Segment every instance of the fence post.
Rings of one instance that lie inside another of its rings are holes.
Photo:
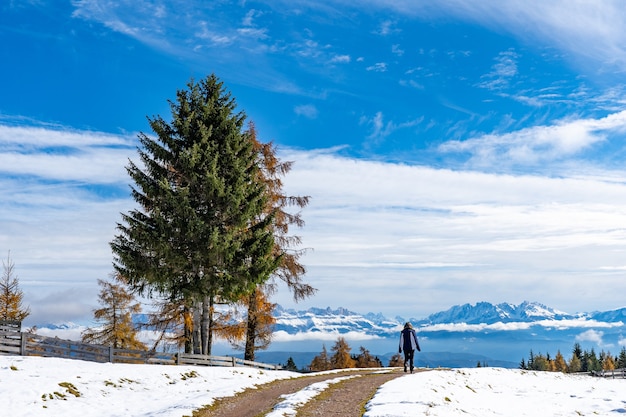
[[[231,357],[232,363],[232,367],[236,367],[236,359],[233,355],[233,357]]]
[[[114,359],[114,351],[113,346],[109,346],[109,362],[113,363]]]
[[[21,334],[20,332],[20,354],[21,356],[25,356],[26,354],[26,333],[22,332]]]

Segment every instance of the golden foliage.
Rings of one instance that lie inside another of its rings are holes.
[[[101,290],[99,296],[99,301],[103,308],[94,310],[94,317],[102,326],[95,328],[87,328],[82,334],[82,340],[86,343],[94,343],[106,345],[121,349],[146,350],[146,346],[137,339],[137,331],[132,322],[132,314],[139,313],[141,310],[140,304],[135,302],[133,295],[127,291],[123,283],[123,279],[118,276],[119,284],[102,280],[98,280]]]
[[[14,265],[10,258],[10,251],[6,263],[2,260],[3,270],[2,278],[0,280],[0,320],[13,321],[18,321],[20,322],[30,314],[30,310],[27,306],[25,309],[22,305],[23,299],[23,293],[19,287],[19,280],[14,274]]]

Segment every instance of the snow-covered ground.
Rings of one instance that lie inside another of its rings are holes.
[[[395,417],[423,415],[452,417],[461,416],[483,417],[498,416],[515,417],[592,416],[617,416],[626,412],[626,379],[604,379],[583,375],[574,375],[551,372],[542,372],[497,368],[462,368],[449,370],[440,370],[418,373],[390,381],[381,387],[377,394],[369,403],[364,417]]]
[[[283,371],[271,371],[246,368],[228,368],[189,366],[103,364],[66,359],[10,356],[0,356],[0,396],[3,415],[14,417],[29,416],[100,417],[126,416],[141,417],[175,417],[190,416],[194,410],[211,403],[215,398],[231,395],[250,387],[277,379],[297,377],[301,374]],[[496,368],[465,368],[449,370],[435,370],[408,375],[393,380],[383,385],[368,406],[366,417],[386,417],[422,415],[479,417],[498,416],[615,416],[626,413],[626,379],[606,380],[589,377]],[[293,416],[297,407],[342,378],[329,376],[332,380],[327,383],[313,384],[300,392],[291,395],[270,414],[274,417]]]

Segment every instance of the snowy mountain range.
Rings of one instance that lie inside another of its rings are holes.
[[[305,311],[288,310],[278,307],[275,312],[276,323],[272,350],[320,351],[323,344],[330,348],[338,337],[343,337],[354,347],[363,346],[387,359],[396,351],[399,332],[406,321],[410,321],[417,330],[422,350],[418,357],[426,366],[472,366],[479,362],[488,363],[494,366],[516,367],[522,358],[527,358],[530,350],[555,355],[558,350],[567,358],[576,342],[586,349],[594,348],[598,352],[604,350],[616,354],[626,345],[626,307],[609,311],[571,314],[556,310],[537,302],[524,302],[518,305],[507,303],[495,304],[481,302],[474,304],[458,305],[421,319],[396,317],[392,319],[379,314],[359,314],[343,308],[333,309],[312,308]]]
[[[447,331],[476,331],[486,329],[497,329],[508,330],[527,329],[534,326],[565,328],[622,327],[626,321],[626,307],[620,309],[600,312],[570,314],[556,310],[536,302],[524,302],[518,305],[507,303],[495,304],[480,302],[476,304],[455,305],[448,310],[432,314],[423,319],[395,317],[393,320],[380,314],[368,313],[363,315],[341,308],[335,310],[315,308],[303,311],[288,310],[278,306],[274,313],[277,321],[274,332],[292,335],[303,333],[318,335],[329,332],[335,334],[356,334],[386,337],[396,335],[406,321],[410,321],[419,332]]]
[[[495,366],[515,367],[522,358],[527,358],[531,349],[536,353],[547,353],[554,355],[559,349],[567,358],[575,342],[585,349],[594,348],[598,353],[602,350],[617,354],[626,343],[626,307],[608,311],[570,314],[556,310],[536,302],[524,302],[518,305],[507,303],[495,304],[480,302],[475,304],[458,305],[421,319],[396,317],[388,318],[381,314],[369,313],[363,314],[350,311],[344,308],[311,308],[302,312],[277,306],[274,313],[276,320],[273,341],[268,351],[259,353],[259,359],[273,363],[284,363],[289,355],[300,358],[300,362],[309,360],[325,346],[330,349],[338,337],[344,337],[356,353],[361,346],[386,360],[397,350],[397,338],[405,322],[410,321],[417,330],[422,350],[418,357],[424,366],[474,366],[477,361]],[[66,323],[59,325],[36,326],[40,334],[72,339],[72,332],[77,333],[75,324]],[[216,354],[229,354],[230,346],[226,345],[217,348]]]

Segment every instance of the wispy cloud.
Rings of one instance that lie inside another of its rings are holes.
[[[394,44],[393,46],[392,44],[391,52],[396,55],[399,56],[403,56],[405,52],[398,44]]]
[[[400,123],[396,123],[392,121],[385,122],[384,117],[382,112],[378,112],[371,118],[361,118],[361,124],[369,125],[371,128],[371,132],[368,136],[368,139],[379,140],[386,138],[397,130],[411,128],[417,126],[423,121],[422,117],[404,122]]]
[[[416,17],[421,15],[455,17],[461,20],[477,22],[488,27],[509,32],[520,39],[566,51],[568,56],[581,65],[588,65],[598,70],[599,75],[616,68],[622,71],[626,70],[626,32],[622,31],[626,24],[626,12],[621,1],[617,0],[595,1],[580,1],[558,0],[546,2],[539,0],[515,0],[504,2],[497,0],[485,0],[478,2],[471,0],[446,0],[435,2],[425,2],[417,4],[411,1],[402,1],[370,0],[372,4],[385,8],[393,9],[408,16]],[[582,61],[592,59],[592,63]]]
[[[348,55],[336,55],[332,57],[331,56],[330,63],[350,63],[351,61],[351,57]]]
[[[440,152],[466,153],[470,155],[470,163],[479,166],[496,166],[500,163],[511,164],[534,165],[540,163],[562,160],[576,155],[605,140],[609,134],[621,133],[626,132],[626,110],[598,119],[588,119],[566,120],[547,126],[536,126],[500,135],[490,134],[462,141],[448,141],[439,146]]]
[[[315,105],[310,104],[306,104],[308,105],[301,105],[294,107],[294,111],[297,115],[307,117],[305,118],[313,119],[317,118],[318,114],[318,110]]]
[[[387,63],[383,62],[379,62],[367,67],[366,68],[367,71],[380,72],[386,72],[387,70]]]
[[[517,53],[511,50],[499,53],[498,58],[495,58],[496,62],[493,66],[491,72],[481,77],[482,80],[479,84],[480,87],[492,90],[500,90],[508,87],[511,79],[517,75]]]
[[[395,33],[397,33],[400,31],[397,27],[397,23],[391,20],[386,20],[382,22],[381,22],[379,27],[378,28],[375,33],[380,35],[385,36]]]

